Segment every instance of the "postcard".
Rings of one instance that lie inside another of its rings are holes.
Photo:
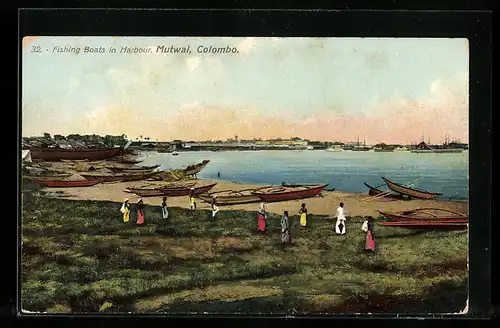
[[[329,314],[385,314],[466,313],[468,296],[469,56],[467,38],[163,37],[38,37],[24,37],[22,44],[22,189],[21,304],[23,313],[245,314],[274,315]]]

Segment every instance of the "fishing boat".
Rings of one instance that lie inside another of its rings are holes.
[[[206,193],[214,187],[217,183],[212,183],[214,184],[210,184],[192,188],[194,187],[188,188],[190,187],[178,188],[159,188],[163,193],[164,196],[174,197],[179,196],[188,196],[192,191],[194,195],[198,195],[201,194]],[[193,188],[193,190],[190,189]]]
[[[132,188],[134,187],[127,188],[126,192],[134,193],[142,197],[148,197],[161,196],[165,195],[165,190],[168,190],[170,192],[181,190],[194,186],[195,182],[184,184],[168,184],[160,186],[152,187],[153,188],[144,187]]]
[[[201,163],[190,165],[183,169],[186,176],[190,176],[194,175],[198,173],[204,168],[205,168],[210,161],[211,160],[203,160]]]
[[[73,161],[78,160],[86,160],[91,161],[107,159],[118,155],[122,150],[122,148],[107,148],[93,149],[89,148],[83,149],[74,149],[52,148],[31,148],[30,150],[32,159],[41,159],[47,161],[54,161],[69,160]]]
[[[88,159],[76,160],[61,159],[61,162],[68,163],[75,163],[75,162],[79,163],[83,162],[87,162],[89,161]]]
[[[324,184],[322,185],[309,185],[311,186],[302,185],[294,187],[288,186],[274,186],[263,188],[257,191],[251,193],[259,197],[263,202],[275,202],[307,198],[311,198],[319,195],[328,184]]]
[[[418,221],[392,222],[384,222],[382,221],[377,223],[383,226],[398,227],[410,228],[425,229],[465,229],[468,227],[468,223],[456,222],[430,222],[423,220]]]
[[[240,204],[244,204],[257,203],[262,202],[261,198],[253,194],[252,192],[256,191],[263,188],[252,188],[253,189],[248,189],[236,191],[232,190],[221,191],[210,193],[200,194],[196,197],[207,203],[211,203],[214,197],[216,199],[218,206],[227,206]],[[269,187],[262,187],[267,188]]]
[[[382,178],[386,184],[387,184],[388,188],[397,193],[404,195],[406,195],[413,198],[428,199],[428,200],[435,199],[443,194],[439,193],[433,193],[428,191],[407,187],[406,186],[396,183],[392,182],[384,177],[382,177]]]
[[[38,183],[47,187],[59,187],[63,188],[72,187],[84,187],[93,186],[100,183],[106,181],[103,179],[96,179],[92,180],[66,180],[68,181],[60,180],[42,180],[38,181]]]
[[[136,173],[142,172],[144,173],[149,172],[159,167],[160,167],[159,163],[158,165],[149,166],[131,167],[108,166],[104,166],[104,168],[108,169],[114,172],[130,172],[128,173],[138,172]]]
[[[429,222],[444,222],[449,223],[453,222],[458,223],[468,223],[468,217],[461,213],[449,210],[444,209],[432,208],[419,208],[417,209],[409,210],[397,212],[396,213],[377,211],[386,218],[394,222],[424,221]]]
[[[364,181],[365,187],[366,185],[369,189],[369,192],[368,192],[370,196],[375,196],[387,193],[375,187],[373,187],[365,182]],[[389,194],[385,195],[385,197],[392,198],[401,199],[405,199],[402,195],[398,193],[399,194]]]

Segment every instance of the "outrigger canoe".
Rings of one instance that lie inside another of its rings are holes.
[[[389,212],[377,211],[386,218],[394,222],[401,222],[418,221],[434,223],[438,222],[447,223],[468,223],[468,217],[461,213],[449,210],[434,208],[418,208],[412,210],[402,211],[394,213]]]
[[[384,177],[382,177],[382,178],[386,184],[387,184],[388,188],[397,193],[404,195],[406,195],[413,198],[428,199],[428,200],[435,199],[443,194],[439,193],[433,193],[428,191],[407,187],[406,186],[396,183],[392,182]]]
[[[385,194],[386,192],[371,186],[365,182],[364,181],[365,187],[366,185],[369,189],[369,190],[368,194],[371,196],[375,196],[380,195],[384,193]],[[398,193],[399,194],[388,194],[384,196],[388,198],[405,199],[402,195]]]
[[[258,196],[262,201],[267,202],[276,202],[299,199],[310,198],[318,196],[328,184],[324,184],[322,185],[300,186],[295,187],[275,186],[270,187],[262,188],[256,191],[252,192],[252,194]]]
[[[210,184],[192,188],[194,187],[188,188],[190,187],[178,188],[159,188],[159,189],[162,193],[163,196],[168,196],[172,197],[181,196],[188,196],[192,191],[194,195],[197,195],[205,193],[212,189],[218,183],[212,183],[214,184]],[[190,189],[193,188],[193,190]]]
[[[246,204],[263,202],[259,196],[253,194],[252,192],[257,191],[263,188],[251,188],[253,189],[248,189],[236,191],[230,190],[222,191],[211,193],[201,194],[196,197],[207,203],[211,203],[215,197],[218,206],[227,206],[241,204]],[[268,187],[262,187],[265,188],[270,188]]]

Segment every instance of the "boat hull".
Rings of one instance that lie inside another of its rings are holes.
[[[423,150],[411,150],[411,153],[461,153],[464,151],[461,149],[435,149],[431,150],[425,149],[421,149]]]
[[[251,195],[246,195],[242,196],[217,196],[216,201],[218,206],[226,206],[242,204],[260,203],[262,201],[259,197]],[[199,195],[196,197],[207,203],[211,203],[213,199],[213,195]]]
[[[115,156],[119,154],[121,150],[120,148],[98,149],[84,149],[80,150],[58,149],[54,149],[49,148],[45,149],[30,149],[32,159],[41,159],[47,161],[53,161],[70,160],[75,161],[88,160],[90,161],[107,159]]]
[[[381,215],[393,222],[421,222],[434,224],[435,223],[468,223],[468,217],[452,216],[444,216],[435,218],[431,216],[423,217],[417,217],[408,215],[404,215],[399,213],[393,213],[378,211]]]
[[[104,181],[103,179],[97,179],[93,180],[80,180],[66,181],[50,180],[46,180],[38,181],[38,183],[43,185],[47,187],[56,188],[80,187],[84,187],[93,186],[100,183]]]
[[[442,195],[441,193],[434,193],[416,190],[412,188],[406,187],[396,183],[393,182],[383,177],[382,178],[387,185],[389,189],[390,189],[398,193],[409,196],[415,198],[431,200],[436,198]]]
[[[369,190],[368,194],[371,196],[375,196],[380,195],[385,192],[371,186],[366,183],[364,183],[369,189]],[[404,199],[406,199],[400,194],[388,194],[384,196],[387,198]]]
[[[173,197],[182,196],[188,196],[192,191],[195,196],[196,195],[197,195],[205,193],[212,189],[216,184],[216,183],[208,185],[199,187],[198,187],[193,190],[187,187],[185,188],[174,189],[164,188],[166,189],[161,188],[159,189],[162,193],[162,195],[167,196]]]
[[[319,195],[328,184],[323,185],[314,187],[304,190],[273,193],[254,192],[253,194],[259,197],[262,201],[267,202],[276,202],[292,200],[308,198],[311,198]]]

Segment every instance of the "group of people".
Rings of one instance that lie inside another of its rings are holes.
[[[369,216],[364,222],[361,229],[366,233],[364,250],[375,251],[375,242],[373,221],[373,217]],[[289,214],[288,211],[284,211],[281,221],[281,243],[286,244],[291,243],[290,226]],[[336,235],[345,235],[346,231],[345,223],[346,219],[344,213],[344,203],[341,202],[337,210],[335,229]],[[265,204],[261,202],[258,212],[258,232],[264,232],[267,225],[267,213],[265,209]],[[304,202],[298,212],[300,215],[299,223],[301,228],[306,228],[307,224],[307,209]]]
[[[375,241],[373,221],[373,217],[369,216],[362,226],[362,230],[366,233],[364,250],[375,251]],[[281,221],[281,243],[286,244],[291,243],[290,224],[289,215],[288,211],[284,211]],[[346,232],[344,208],[344,204],[342,201],[337,208],[335,230],[336,235],[345,235]],[[258,231],[262,233],[266,230],[267,224],[267,213],[264,203],[260,203],[257,219],[257,225]],[[137,203],[137,218],[136,225],[140,226],[144,224],[145,215],[144,211],[145,205],[141,198]],[[307,212],[306,204],[302,203],[298,212],[300,215],[299,223],[301,228],[304,229],[307,227]],[[123,221],[128,222],[130,218],[130,203],[127,197],[122,205],[121,210],[123,214]],[[167,198],[163,197],[161,207],[163,219],[167,219],[169,215],[167,204]],[[211,207],[212,211],[211,216],[214,220],[219,210],[217,203],[217,199],[215,196],[211,203]],[[196,205],[193,188],[189,196],[190,210],[196,210]]]
[[[136,225],[141,226],[144,224],[145,217],[145,213],[144,209],[146,206],[143,201],[141,197],[136,204],[137,210],[137,216]],[[123,222],[129,222],[130,218],[130,201],[127,197],[124,201],[120,210],[123,215]],[[163,219],[167,219],[169,215],[167,204],[167,198],[163,196],[162,205],[161,203],[162,217]]]

